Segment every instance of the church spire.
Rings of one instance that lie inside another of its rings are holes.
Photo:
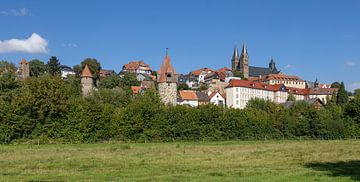
[[[248,54],[247,49],[246,43],[244,43],[242,49],[242,53],[243,55],[247,55]]]
[[[238,48],[236,47],[234,48],[233,59],[235,58],[239,58]]]

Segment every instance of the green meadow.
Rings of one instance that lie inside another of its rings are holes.
[[[0,145],[0,181],[7,181],[360,181],[360,140],[327,141],[313,140],[303,141],[234,141],[212,142],[186,142],[164,143],[123,143],[119,142],[88,144],[22,144]]]

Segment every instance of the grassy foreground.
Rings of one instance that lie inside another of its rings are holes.
[[[16,145],[0,145],[0,181],[37,181],[41,180],[62,181],[180,181],[306,181],[360,181],[360,140],[347,140],[345,141],[260,141],[256,142],[240,141],[212,142],[146,143],[141,144],[123,143],[78,144]]]

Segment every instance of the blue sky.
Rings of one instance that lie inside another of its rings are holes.
[[[334,81],[345,81],[348,90],[360,87],[360,0],[304,0],[300,1],[278,0],[271,1],[267,0],[242,1],[238,0],[174,0],[152,1],[144,0],[102,1],[98,0],[86,1],[54,1],[40,0],[8,1],[0,0],[0,39],[3,44],[3,48],[0,43],[0,59],[18,63],[22,57],[29,60],[36,58],[46,61],[53,55],[57,56],[63,64],[71,66],[77,64],[87,57],[97,58],[105,69],[114,69],[118,72],[124,64],[132,60],[143,60],[151,66],[154,71],[158,69],[162,61],[167,47],[173,64],[178,72],[185,73],[202,67],[219,68],[225,66],[229,67],[234,45],[241,47],[243,41],[247,43],[250,56],[250,64],[254,66],[268,66],[269,59],[274,58],[278,67],[282,72],[299,76],[304,79],[313,81],[317,78],[324,83],[330,83]],[[48,43],[38,50],[31,53],[1,51],[5,46],[4,41],[12,39],[26,39],[30,37],[34,32]]]

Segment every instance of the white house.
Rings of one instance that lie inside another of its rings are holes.
[[[213,104],[221,106],[225,106],[226,103],[225,100],[226,102],[225,98],[225,94],[223,94],[223,95],[218,92],[214,92],[210,94],[209,97],[210,103],[214,103]]]
[[[245,108],[248,101],[254,98],[258,98],[272,101],[278,103],[282,103],[286,102],[288,95],[286,88],[283,84],[278,84],[272,85],[266,84],[259,82],[254,82],[246,80],[231,80],[226,88],[226,106],[234,108],[241,108],[239,109]]]
[[[61,77],[62,79],[66,79],[68,76],[69,75],[74,75],[76,74],[74,70],[68,66],[65,65],[61,65],[60,67],[61,73]]]

